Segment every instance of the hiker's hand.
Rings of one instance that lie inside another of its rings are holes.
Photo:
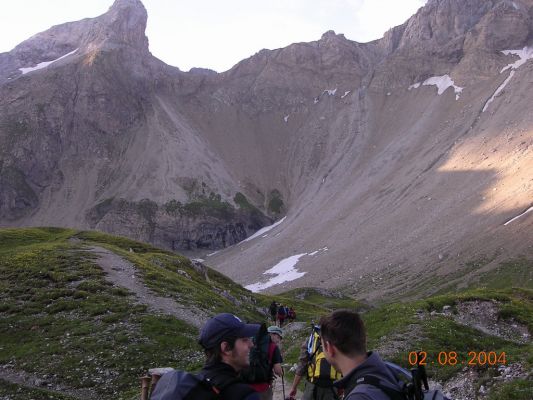
[[[297,390],[297,388],[292,388],[290,392],[289,393],[289,397],[291,397],[291,398],[296,396]]]

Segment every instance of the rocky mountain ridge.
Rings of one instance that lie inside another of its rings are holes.
[[[533,130],[529,85],[533,66],[528,60],[533,37],[533,1],[431,0],[403,25],[391,29],[382,39],[361,44],[329,31],[316,42],[298,43],[277,50],[262,50],[223,73],[183,72],[150,56],[145,30],[146,12],[139,0],[117,0],[106,15],[57,26],[22,43],[11,52],[0,55],[0,223],[4,225],[56,225],[98,229],[147,241],[175,250],[216,249],[233,245],[286,213],[287,218],[270,233],[213,255],[208,261],[241,283],[256,283],[267,269],[296,254],[301,278],[276,285],[275,291],[294,285],[344,286],[373,295],[406,289],[398,276],[421,276],[436,271],[444,276],[461,270],[469,260],[488,259],[488,270],[509,257],[532,257],[532,234],[530,214],[505,227],[503,223],[531,207],[533,194],[531,177]],[[20,70],[70,54],[48,66],[25,74]],[[523,64],[503,71],[519,57]]]

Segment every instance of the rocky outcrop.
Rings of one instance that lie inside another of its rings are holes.
[[[173,200],[161,206],[147,198],[137,202],[131,202],[124,199],[109,199],[97,205],[88,212],[86,217],[90,228],[128,237],[141,241],[153,243],[158,246],[176,251],[214,250],[231,246],[241,241],[262,227],[272,222],[255,207],[236,207],[215,197],[210,199],[204,198],[184,204]]]
[[[528,11],[531,7],[531,2],[519,2],[495,0],[481,2],[477,1],[431,0],[404,24],[388,31],[379,43],[380,47],[390,55],[377,67],[376,76],[371,85],[380,90],[386,87],[400,87],[422,81],[433,75],[442,75],[457,67],[459,79],[469,83],[481,77],[493,76],[497,72],[499,64],[495,61],[497,52],[507,49],[519,49],[525,45],[529,35],[532,20]]]

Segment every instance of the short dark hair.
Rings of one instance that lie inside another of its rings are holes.
[[[230,351],[234,349],[237,338],[232,337],[230,338],[225,338],[219,342],[214,347],[205,350],[206,360],[206,365],[222,362],[222,352],[220,344],[223,342],[227,342]]]
[[[340,351],[345,355],[350,356],[366,354],[366,331],[362,320],[357,312],[346,310],[337,310],[320,319],[320,328],[322,341],[327,341],[334,345]]]

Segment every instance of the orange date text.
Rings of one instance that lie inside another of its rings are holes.
[[[424,365],[453,366],[457,365],[472,366],[489,366],[506,365],[507,361],[506,352],[484,351],[469,351],[466,356],[455,351],[442,351],[437,354],[430,355],[425,351],[413,351],[408,353],[408,362],[410,366]]]

